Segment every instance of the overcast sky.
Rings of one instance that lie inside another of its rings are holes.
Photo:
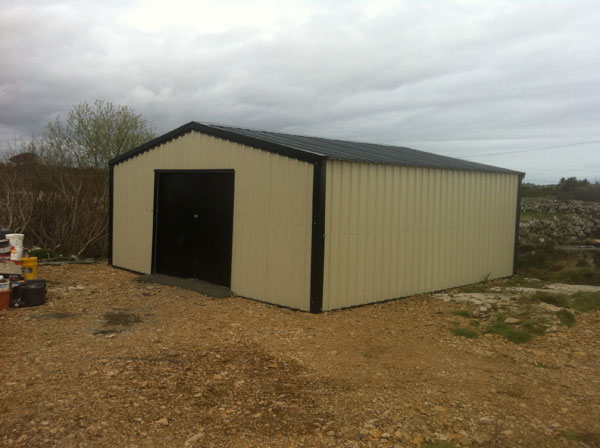
[[[161,134],[192,120],[252,127],[269,130],[405,146],[528,172],[526,180],[547,183],[566,175],[600,180],[600,142],[545,150],[486,156],[481,155],[600,140],[600,1],[416,1],[283,1],[125,1],[64,1],[0,0],[0,148],[16,138],[43,134],[46,123],[84,100],[102,99],[134,108]]]

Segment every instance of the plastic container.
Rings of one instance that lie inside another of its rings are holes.
[[[34,280],[37,278],[38,270],[38,257],[28,257],[22,259],[23,275],[25,280]]]
[[[10,304],[11,290],[6,290],[8,291],[0,291],[0,310],[5,310],[9,308]]]
[[[0,278],[0,292],[9,291],[10,293],[11,289],[11,285],[10,280],[2,278],[1,280]]]
[[[30,307],[31,306],[38,306],[44,304],[46,300],[46,284],[45,280],[33,280],[29,281],[26,281],[24,285],[21,287],[21,291],[20,296],[22,302],[24,302],[24,306]]]
[[[6,237],[9,241],[11,246],[15,247],[13,246],[23,247],[24,234],[16,233],[12,233],[10,234],[6,234]]]
[[[23,256],[23,246],[13,246],[12,245],[11,250],[10,260],[17,261],[18,261],[22,260]]]
[[[11,247],[10,241],[7,239],[4,239],[0,240],[0,254],[3,254],[10,253]]]

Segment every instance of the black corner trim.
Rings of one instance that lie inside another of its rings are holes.
[[[109,218],[108,227],[108,259],[109,265],[113,266],[113,234],[114,198],[113,200],[114,192],[114,165],[110,165],[109,170],[109,213],[108,220]]]
[[[158,245],[157,236],[158,208],[158,200],[160,172],[158,170],[154,170],[154,180],[153,203],[153,220],[152,239],[151,262],[151,272],[152,274],[156,273],[156,265],[157,243]]]
[[[324,156],[274,143],[262,140],[219,128],[220,127],[194,122],[190,122],[176,129],[154,139],[109,161],[110,167],[142,153],[149,151],[155,147],[193,131],[217,137],[259,149],[304,161],[311,163],[316,163],[324,159]]]
[[[321,313],[323,309],[324,258],[325,252],[325,212],[326,190],[326,161],[322,160],[314,164],[313,185],[312,230],[311,257],[310,307],[310,313]]]
[[[518,262],[519,235],[520,215],[521,202],[522,190],[522,182],[525,174],[519,174],[517,198],[516,211],[515,235],[514,248],[513,271],[513,275],[517,274],[516,273]]]

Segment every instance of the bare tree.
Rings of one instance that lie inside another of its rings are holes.
[[[22,233],[28,228],[30,223],[33,218],[33,212],[35,195],[28,191],[23,191],[22,186],[22,181],[17,171],[6,170],[0,177],[0,207],[3,211],[1,221],[2,227],[6,228],[18,233]]]

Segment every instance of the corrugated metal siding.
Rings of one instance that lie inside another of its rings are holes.
[[[518,175],[392,166],[336,161],[329,160],[327,165],[326,228],[324,297],[323,310],[334,309],[411,295],[481,281],[489,274],[489,279],[512,275]]]
[[[114,227],[113,264],[117,266],[145,273],[151,272],[154,180],[154,169],[235,169],[234,221],[231,289],[239,295],[304,310],[309,309],[313,165],[293,159],[194,132],[185,135],[117,165],[114,169]]]

